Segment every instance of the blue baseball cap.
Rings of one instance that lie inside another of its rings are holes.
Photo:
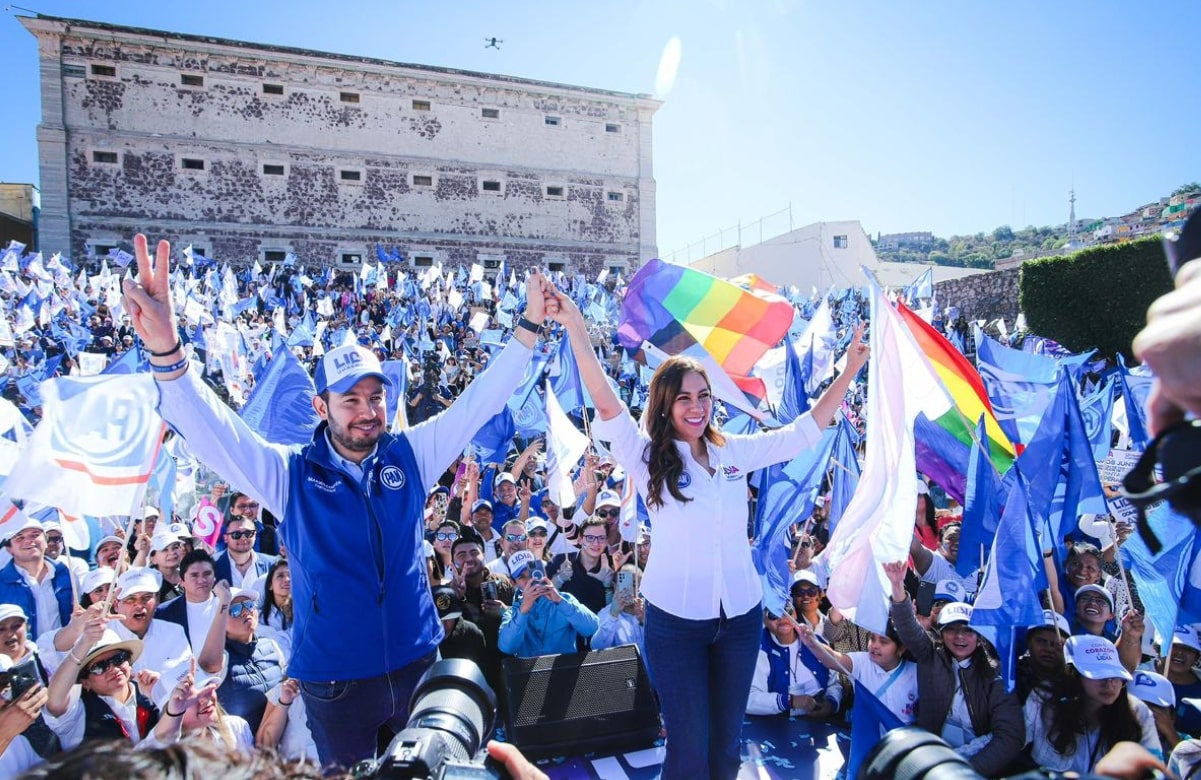
[[[314,375],[314,384],[318,394],[329,391],[341,394],[347,392],[362,379],[368,377],[378,378],[386,385],[390,387],[391,383],[384,373],[379,359],[373,352],[358,345],[346,345],[327,352],[318,363]]]

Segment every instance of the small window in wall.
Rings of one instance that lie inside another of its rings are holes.
[[[362,174],[361,171],[355,170],[340,170],[340,180],[348,182],[360,182],[362,178]]]
[[[285,171],[284,165],[280,164],[263,164],[263,174],[267,175],[280,176],[284,175]]]
[[[561,118],[557,116],[547,115],[544,118],[544,124],[548,126],[561,126]]]
[[[64,77],[68,77],[81,78],[86,76],[86,70],[84,66],[76,64],[64,64],[62,67],[62,73]]]
[[[546,186],[546,196],[553,198],[562,198],[564,194],[564,188],[561,186]]]
[[[611,191],[607,193],[607,201],[612,202],[624,202],[624,193],[620,192]]]
[[[565,263],[561,262],[548,262],[548,270],[551,272],[562,272],[565,268]]]
[[[106,257],[109,253],[118,248],[117,245],[99,244],[94,244],[92,247],[92,256],[99,258],[102,257]]]
[[[605,123],[605,133],[618,134],[621,132],[621,125],[614,123]]]
[[[340,256],[340,262],[344,265],[361,265],[362,261],[362,255],[357,253],[342,253]]]
[[[116,152],[102,151],[94,151],[92,156],[94,161],[92,162],[110,164],[114,164],[118,162],[118,156]]]
[[[433,182],[432,176],[426,175],[414,175],[412,178],[413,186],[432,186]]]
[[[415,256],[413,259],[414,266],[419,267],[432,267],[434,258],[431,256]]]
[[[837,235],[833,237],[833,244],[834,248],[841,248],[843,249],[848,248],[848,235]]]
[[[182,169],[201,171],[205,169],[205,162],[203,159],[193,158],[182,158],[180,162]]]
[[[482,108],[481,113],[482,117],[488,119],[500,119],[500,110],[495,108]]]
[[[500,181],[490,180],[486,180],[482,182],[482,190],[486,192],[501,192],[501,185]]]
[[[427,111],[431,110],[431,105],[429,101],[423,100],[412,100],[412,109],[416,111]]]
[[[283,85],[279,84],[265,83],[262,86],[262,90],[263,94],[272,95],[284,95],[284,90]]]
[[[116,77],[116,68],[113,66],[93,64],[90,68],[91,74],[95,76]]]
[[[181,85],[193,87],[204,87],[204,77],[199,75],[189,74],[181,74]]]
[[[340,92],[340,102],[351,103],[356,104],[360,102],[360,97],[359,93],[347,92]]]
[[[281,263],[285,261],[287,256],[287,252],[283,250],[263,250],[263,261],[269,263]]]

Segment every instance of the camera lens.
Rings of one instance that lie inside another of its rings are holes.
[[[872,750],[865,759],[860,769],[857,780],[893,780],[898,777],[910,780],[976,780],[982,777],[966,761],[957,754],[938,736],[914,727],[891,730]]]

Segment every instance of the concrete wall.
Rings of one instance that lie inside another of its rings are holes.
[[[328,262],[345,252],[374,257],[374,243],[399,246],[408,256],[428,255],[444,262],[473,262],[480,253],[506,255],[515,267],[556,261],[592,273],[605,266],[633,267],[656,254],[650,122],[659,103],[641,96],[491,76],[42,17],[21,20],[39,38],[42,62],[43,120],[39,133],[45,211],[65,205],[66,218],[42,233],[44,246],[57,241],[79,256],[92,246],[118,243],[140,230],[195,244],[221,260],[252,261],[268,250],[290,250],[306,262]],[[186,170],[184,160],[202,160],[203,170]],[[500,191],[485,191],[484,182],[498,182]],[[283,94],[268,94],[263,85],[279,86]],[[282,174],[267,173],[264,166],[282,166]]]

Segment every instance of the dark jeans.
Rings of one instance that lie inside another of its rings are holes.
[[[739,616],[690,621],[670,614],[647,602],[645,627],[646,661],[659,697],[667,731],[666,755],[661,780],[727,779],[736,777],[740,768],[741,729],[757,658],[763,624],[761,604]]]
[[[437,653],[431,653],[406,666],[381,676],[357,680],[325,682],[302,681],[300,685],[310,728],[322,765],[326,767],[333,765],[348,768],[358,761],[375,756],[377,748],[377,732],[383,725],[398,733],[407,723],[411,695],[422,675],[435,661]]]

